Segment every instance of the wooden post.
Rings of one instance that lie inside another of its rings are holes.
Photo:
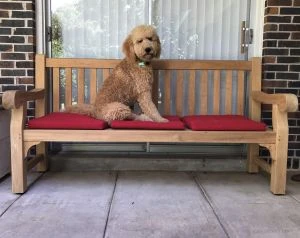
[[[36,74],[35,79],[35,88],[44,89],[46,89],[45,76],[46,78],[46,60],[45,55],[39,54],[37,54],[36,57],[35,70]],[[47,149],[47,144],[45,143],[40,143],[40,144],[36,146],[36,152],[37,156],[39,154],[43,155],[43,159],[37,164],[36,169],[39,172],[45,172],[48,168],[48,163],[47,152],[46,147]],[[38,117],[44,116],[46,112],[46,101],[44,101],[48,98],[47,95],[47,91],[45,91],[46,93],[44,98],[36,101],[35,116]]]
[[[250,87],[249,92],[256,91],[261,91],[261,76],[262,72],[261,65],[261,58],[255,57],[253,58],[252,59],[252,70],[250,76]],[[258,144],[248,144],[247,163],[247,171],[250,173],[257,173],[259,169],[258,165],[255,163],[255,159],[258,158],[259,152],[259,148]],[[261,103],[254,101],[250,95],[249,96],[249,116],[252,120],[256,121],[260,121],[261,119]]]

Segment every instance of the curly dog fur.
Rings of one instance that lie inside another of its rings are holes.
[[[166,122],[167,120],[160,115],[156,107],[152,101],[152,94],[153,72],[151,64],[151,60],[154,58],[159,58],[161,50],[159,38],[154,28],[148,25],[142,25],[134,28],[123,43],[123,50],[125,57],[114,69],[108,78],[104,82],[96,97],[94,104],[85,104],[77,105],[67,108],[66,111],[84,114],[109,122],[113,120],[121,120],[125,119],[142,120],[161,122]],[[140,115],[134,114],[130,108],[134,103],[138,103],[143,113]]]

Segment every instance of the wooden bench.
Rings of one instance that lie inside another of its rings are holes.
[[[286,186],[286,174],[288,143],[288,117],[287,112],[296,111],[298,106],[297,96],[290,94],[280,94],[272,95],[261,92],[261,58],[254,58],[250,61],[210,60],[158,60],[153,62],[155,81],[153,88],[153,99],[156,104],[161,97],[163,102],[159,106],[162,114],[172,114],[180,116],[191,114],[231,114],[244,115],[255,121],[261,121],[261,103],[272,104],[272,127],[264,131],[195,131],[187,129],[183,130],[129,130],[106,129],[102,130],[76,130],[28,129],[25,122],[26,102],[35,100],[36,117],[41,117],[49,111],[59,111],[64,106],[71,105],[75,99],[78,103],[91,102],[95,99],[97,89],[101,83],[120,60],[86,59],[67,59],[47,58],[43,55],[36,55],[35,82],[35,89],[28,92],[16,91],[8,91],[4,93],[3,100],[5,107],[12,110],[11,125],[11,133],[12,193],[23,193],[27,187],[27,170],[36,166],[38,171],[47,171],[46,142],[128,142],[197,143],[247,143],[247,169],[249,173],[257,173],[260,168],[271,174],[270,183],[270,191],[275,194],[284,194]],[[273,162],[270,164],[259,158],[259,145],[269,149]],[[26,157],[29,149],[36,144],[37,156],[27,161]],[[160,97],[158,91],[159,85],[162,89]],[[88,88],[89,96],[85,95]],[[51,101],[50,110],[48,105]],[[47,90],[51,86],[52,90]]]

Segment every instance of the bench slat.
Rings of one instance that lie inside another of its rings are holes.
[[[227,114],[231,114],[232,112],[232,70],[228,70],[227,72],[226,70],[226,88],[225,105],[225,113]]]
[[[240,70],[238,72],[237,90],[237,114],[239,115],[243,115],[244,113],[244,103],[245,85],[244,81],[245,79],[245,72]]]
[[[94,103],[96,98],[97,86],[97,70],[94,68],[90,70],[90,103]]]
[[[170,69],[187,70],[220,70],[224,69],[237,70],[252,70],[252,61],[228,60],[163,60],[154,60],[152,65],[154,69],[161,70]],[[84,58],[80,59],[76,58],[46,58],[46,67],[58,67],[89,68],[113,68],[122,60],[106,59],[88,59]]]
[[[165,70],[164,73],[165,80],[164,89],[164,114],[169,115],[170,115],[170,111],[171,97],[171,71],[169,70]]]
[[[158,96],[159,80],[159,72],[158,70],[154,70],[153,73],[154,81],[152,87],[152,100],[157,107],[158,105]]]
[[[190,115],[195,114],[195,98],[196,80],[196,71],[194,70],[190,70],[189,75],[189,86],[188,93],[189,95],[188,112]]]
[[[272,131],[265,131],[261,132],[253,131],[194,131],[187,130],[181,131],[141,130],[116,130],[112,129],[100,130],[40,130],[38,129],[30,130],[24,129],[24,141],[38,141],[69,142],[145,142],[193,142],[198,143],[202,142],[215,143],[271,143],[269,144],[275,143],[276,137],[276,133]]]
[[[207,110],[208,96],[208,70],[203,70],[201,74],[200,87],[200,114],[203,115],[207,114]]]
[[[53,110],[54,112],[58,112],[60,109],[60,96],[59,98],[60,90],[60,69],[58,68],[53,68]]]
[[[103,69],[102,75],[103,77],[103,82],[109,77],[110,73],[110,69]]]
[[[231,60],[155,60],[152,65],[154,69],[166,69],[187,70],[251,70],[252,65],[251,61]]]
[[[84,102],[84,97],[85,93],[84,92],[84,72],[85,70],[81,68],[77,71],[78,76],[77,81],[78,98],[78,104],[83,104]]]
[[[213,114],[218,115],[220,111],[220,70],[216,70],[214,71],[213,94],[214,98],[213,99]]]
[[[183,70],[179,70],[177,73],[176,86],[176,113],[178,116],[182,116],[183,114],[183,84],[184,74]]]
[[[72,104],[72,68],[66,68],[65,71],[65,76],[66,74],[65,81],[65,107],[67,106],[71,106]]]

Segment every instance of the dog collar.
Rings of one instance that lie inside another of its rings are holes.
[[[149,65],[149,62],[140,61],[139,63],[138,61],[138,66],[141,67],[146,67],[144,66]]]
[[[145,67],[146,66],[145,62],[141,61],[142,62],[138,62],[138,66],[141,67]]]

